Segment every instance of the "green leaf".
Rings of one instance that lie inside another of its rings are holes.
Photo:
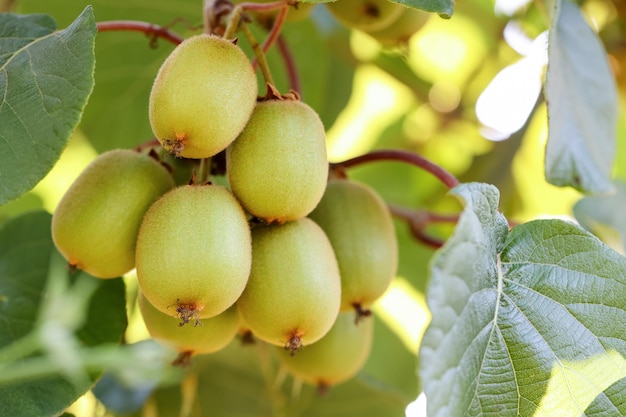
[[[10,220],[0,228],[0,316],[0,347],[10,346],[21,341],[49,320],[49,316],[41,317],[44,300],[50,301],[47,290],[51,280],[69,280],[68,271],[65,267],[60,275],[53,267],[60,257],[53,244],[50,228],[51,215],[40,211],[26,214]],[[100,280],[83,273],[79,273],[71,278],[75,285],[87,283],[96,286],[86,312],[75,306],[64,306],[67,311],[52,310],[61,315],[73,314],[86,316],[69,318],[82,323],[76,334],[81,345],[92,346],[107,343],[119,343],[126,326],[125,299],[125,288],[122,280]],[[0,407],[3,415],[53,416],[58,414],[89,389],[98,374],[91,374],[92,380],[78,385],[59,375],[0,385]],[[61,344],[67,341],[57,340]]]
[[[626,216],[624,216],[623,209],[626,205],[626,183],[617,180],[614,184],[616,192],[610,195],[585,197],[577,202],[573,209],[576,218],[580,224],[588,230],[593,233],[616,250],[623,251],[626,247]]]
[[[69,27],[61,31],[55,31],[55,24],[49,17],[40,15],[26,17],[13,14],[0,14],[0,89],[2,96],[0,103],[0,195],[0,206],[32,189],[46,175],[57,161],[79,120],[93,87],[95,22],[91,7],[87,7]]]
[[[584,417],[605,417],[622,416],[626,415],[626,401],[624,401],[624,392],[626,392],[626,379],[621,379],[603,391],[589,406],[585,411]]]
[[[447,19],[452,17],[454,8],[454,4],[452,0],[389,0],[395,3],[403,5],[409,7],[437,13],[443,18]]]
[[[592,193],[603,193],[612,191],[610,177],[615,153],[618,101],[616,85],[607,58],[606,53],[598,36],[587,24],[577,6],[567,0],[559,0],[550,32],[548,49],[549,61],[546,78],[545,92],[548,106],[548,141],[545,160],[546,178],[550,183],[560,186],[571,186],[582,191]]]
[[[429,416],[580,416],[587,406],[608,386],[626,375],[626,335],[622,329],[626,318],[626,259],[575,224],[558,220],[539,220],[517,226],[508,235],[506,219],[497,211],[499,193],[495,187],[483,184],[464,184],[454,189],[454,193],[465,201],[465,208],[453,236],[433,258],[428,302],[433,318],[421,345],[420,370],[428,403]]]

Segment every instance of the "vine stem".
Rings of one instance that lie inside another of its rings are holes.
[[[241,29],[248,40],[256,56],[255,65],[257,62],[261,70],[264,80],[268,83],[274,85],[273,78],[267,62],[265,54],[262,49],[261,45],[258,43],[251,30],[244,24]]]
[[[183,40],[183,37],[172,31],[164,27],[147,22],[130,20],[117,20],[113,21],[107,21],[97,22],[96,24],[98,32],[113,31],[131,31],[142,32],[153,37],[153,39],[160,38],[164,39],[176,45],[180,44]]]
[[[204,158],[200,160],[197,178],[195,182],[199,185],[207,183],[209,181],[211,164],[211,158]]]
[[[295,61],[287,43],[282,35],[279,35],[277,39],[277,45],[279,52],[283,59],[288,77],[289,81],[290,88],[295,91],[301,95],[301,90],[299,77],[295,62]]]
[[[271,28],[261,47],[261,49],[264,54],[267,53],[271,46],[273,45],[280,34],[288,12],[288,7],[285,3],[277,15]],[[256,69],[259,64],[259,62],[256,58],[253,62],[253,68]]]
[[[289,6],[285,3],[278,13],[275,19],[271,29],[263,43],[262,50],[266,53],[274,43],[280,34],[284,23],[286,19],[289,10]]]
[[[224,34],[224,38],[229,39],[233,37],[239,26],[243,13],[247,11],[256,12],[267,12],[281,9],[289,5],[288,0],[280,0],[274,2],[264,3],[243,2],[234,7],[229,21]]]
[[[392,215],[408,222],[412,235],[419,241],[433,248],[439,248],[444,244],[444,240],[429,235],[425,230],[428,225],[434,223],[456,223],[459,218],[459,214],[444,215],[427,211],[419,211],[393,205],[388,205],[390,211]]]
[[[15,362],[32,354],[41,349],[41,341],[38,333],[33,331],[0,350],[0,365],[12,362]]]
[[[331,168],[348,168],[370,162],[389,160],[407,163],[423,169],[437,178],[449,189],[453,188],[460,183],[458,179],[442,167],[427,159],[420,155],[411,152],[400,150],[378,150],[341,162],[331,164]]]

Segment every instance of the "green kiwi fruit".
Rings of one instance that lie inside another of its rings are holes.
[[[227,148],[226,155],[228,180],[233,193],[249,213],[270,223],[274,222],[281,223],[304,217],[317,205],[323,194],[328,174],[328,162],[326,148],[324,127],[317,113],[302,101],[288,99],[284,100],[272,99],[258,103],[248,123],[238,138]]]
[[[251,265],[251,237],[246,215],[237,201],[225,187],[215,185],[186,185],[174,189],[155,202],[146,214],[139,231],[136,252],[138,285],[149,302],[164,313],[177,316],[182,324],[195,320],[216,316],[235,303],[247,283]]]
[[[160,343],[188,356],[196,354],[207,354],[219,351],[235,338],[239,328],[240,319],[235,306],[230,307],[225,311],[211,318],[200,320],[197,326],[179,326],[180,321],[177,317],[162,312],[150,304],[140,290],[138,298],[138,303],[146,328],[153,339]]]
[[[342,23],[348,27],[365,31],[373,31],[382,30],[393,24],[400,16],[405,8],[404,6],[387,0],[338,0],[325,4],[330,12]]]
[[[100,154],[79,176],[65,194],[56,208],[52,218],[52,237],[57,248],[73,267],[83,270],[96,277],[103,278],[112,278],[120,276],[135,268],[135,247],[138,231],[144,215],[155,200],[174,187],[173,179],[167,170],[151,156],[124,149],[117,149]]]
[[[341,311],[355,310],[359,313],[367,313],[366,309],[385,292],[397,271],[398,259],[398,249],[394,226],[390,213],[385,203],[379,195],[367,185],[344,179],[334,179],[329,181],[324,195],[319,204],[309,216],[323,229],[330,241],[337,258],[341,276],[342,288]]]
[[[432,14],[419,9],[407,8],[402,9],[404,10],[397,20],[387,27],[377,31],[368,31],[367,33],[381,43],[385,47],[396,47],[408,44],[410,38],[424,26]]]
[[[323,391],[332,386],[352,378],[363,367],[369,356],[373,342],[374,320],[367,320],[357,325],[354,321],[353,315],[348,313],[340,313],[332,327],[326,335],[316,342],[303,348],[297,355],[291,355],[282,348],[278,352],[280,361],[290,373],[308,383],[316,386]]]
[[[272,344],[285,347],[292,353],[296,352],[301,346],[313,343],[329,331],[338,315],[341,295],[339,271],[331,245],[321,228],[308,218],[304,218],[279,225],[262,225],[252,229],[252,266],[249,281],[237,304],[244,324],[258,338]]]
[[[154,134],[164,147],[177,156],[197,159],[211,157],[227,147],[243,129],[254,108],[258,91],[256,76],[248,59],[244,52],[230,40],[211,35],[203,34],[190,37],[177,46],[162,64],[154,81],[149,100],[149,118]]]

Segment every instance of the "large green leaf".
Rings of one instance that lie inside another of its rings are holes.
[[[615,154],[618,105],[616,84],[604,49],[598,35],[589,27],[577,6],[568,0],[558,0],[550,33],[548,49],[549,61],[547,70],[545,91],[548,109],[548,139],[545,162],[547,179],[550,183],[561,186],[571,186],[584,192],[601,193],[613,190],[610,179]]]
[[[0,206],[31,189],[49,172],[58,159],[79,120],[93,87],[95,22],[91,7],[87,7],[71,25],[62,31],[55,31],[56,25],[52,19],[43,15],[23,16],[8,13],[0,15],[0,89],[2,97],[0,103]]]
[[[125,297],[124,283],[120,280],[100,280],[83,273],[71,277],[74,286],[92,286],[92,291],[86,311],[80,308],[79,303],[46,310],[46,316],[42,317],[42,306],[51,301],[49,291],[51,282],[69,282],[68,271],[64,266],[60,269],[53,265],[63,265],[63,261],[54,247],[50,229],[51,216],[44,212],[33,212],[13,219],[4,224],[0,230],[0,348],[19,344],[33,332],[47,326],[47,331],[57,331],[58,327],[49,326],[49,320],[56,320],[63,317],[78,324],[76,335],[83,346],[95,346],[106,343],[119,343],[126,326]],[[41,378],[0,385],[0,409],[3,415],[44,416],[57,415],[91,387],[93,380],[85,380],[80,385],[62,375],[52,375]],[[51,338],[59,346],[45,346],[48,350],[62,349],[68,341],[58,338]],[[94,379],[98,374],[90,374]],[[73,352],[66,352],[70,357]],[[53,313],[58,317],[50,317]]]
[[[582,226],[599,237],[606,243],[619,250],[624,250],[626,247],[626,217],[622,211],[626,205],[626,183],[617,180],[614,184],[616,189],[616,193],[609,195],[585,197],[577,202],[573,209],[576,218]]]
[[[428,302],[433,318],[421,345],[421,375],[428,401],[429,416],[580,416],[596,396],[615,381],[626,376],[626,335],[622,326],[626,319],[626,259],[575,224],[558,220],[539,220],[520,225],[508,233],[506,220],[497,210],[499,193],[495,187],[484,184],[464,184],[454,189],[454,193],[465,201],[465,208],[453,236],[433,258]]]

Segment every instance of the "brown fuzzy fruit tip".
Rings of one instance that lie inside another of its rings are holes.
[[[363,307],[361,303],[354,303],[352,304],[356,312],[355,323],[357,325],[365,318],[370,317],[372,314],[371,310]]]
[[[331,387],[331,384],[328,383],[322,380],[320,380],[317,385],[317,394],[321,396],[325,396],[328,395]]]
[[[194,327],[201,326],[203,325],[200,319],[199,315],[202,309],[194,303],[182,303],[177,300],[176,317],[180,319],[179,327],[181,327],[193,320],[194,320]]]
[[[256,340],[252,331],[246,329],[239,334],[241,343],[243,345],[252,345],[256,344]]]
[[[285,344],[284,348],[289,351],[291,356],[294,356],[296,352],[302,349],[303,345],[302,341],[301,334],[294,332],[294,333],[290,338]]]

